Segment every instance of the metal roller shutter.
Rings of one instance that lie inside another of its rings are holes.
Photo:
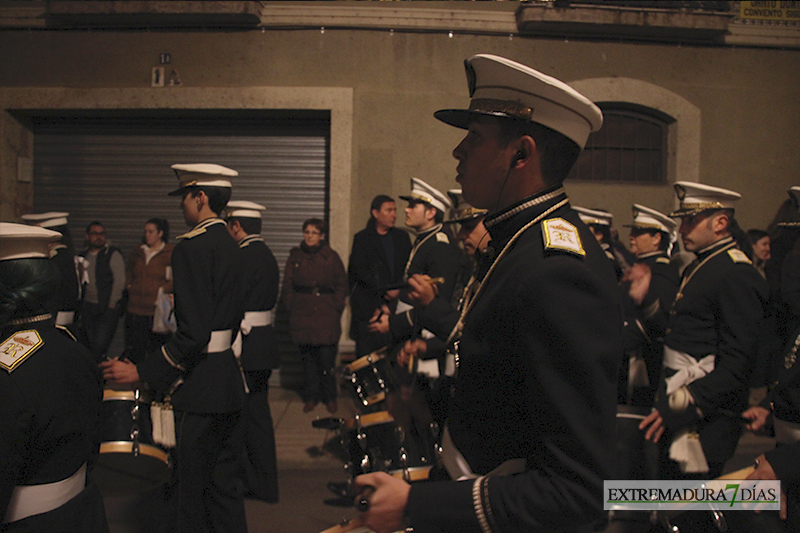
[[[302,240],[302,222],[311,217],[327,218],[329,199],[329,119],[298,112],[298,116],[194,116],[188,119],[176,117],[103,117],[75,114],[68,117],[31,117],[34,127],[34,204],[36,212],[65,211],[70,213],[69,226],[77,249],[81,249],[87,223],[100,220],[107,229],[109,243],[119,247],[127,255],[140,241],[145,221],[153,216],[169,219],[171,241],[186,230],[177,198],[165,196],[178,183],[170,166],[175,163],[217,163],[237,170],[240,175],[233,180],[233,200],[251,200],[266,206],[262,235],[276,257],[282,272],[290,250]],[[298,388],[302,382],[302,369],[296,350],[288,336],[287,318],[280,308],[275,322],[280,333],[282,357],[280,381],[285,388]],[[123,330],[120,326],[110,351],[112,355],[121,353],[124,346]]]

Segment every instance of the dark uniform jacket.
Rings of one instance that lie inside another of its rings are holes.
[[[404,280],[416,274],[428,275],[432,278],[442,277],[445,281],[439,285],[437,298],[450,304],[457,281],[461,274],[463,266],[463,257],[458,248],[443,230],[443,226],[439,224],[428,230],[418,234],[408,260]],[[389,320],[390,330],[395,341],[406,339],[414,333],[415,327],[415,314],[413,309],[399,314],[392,315]]]
[[[280,284],[279,279],[279,267],[273,254],[262,238],[256,235],[248,235],[239,244],[241,251],[241,261],[245,275],[248,281],[244,310],[246,312],[272,310],[277,302]],[[278,350],[273,325],[252,327],[249,334],[243,336],[243,343],[241,359],[244,370],[269,370],[278,367],[280,355]]]
[[[622,313],[614,272],[591,232],[568,205],[565,192],[557,188],[530,199],[484,220],[498,254],[516,232],[555,206],[561,205],[523,232],[484,281],[485,285],[467,316],[459,346],[459,365],[448,426],[453,441],[475,473],[484,475],[508,460],[522,457],[528,462],[524,473],[459,482],[445,481],[412,485],[405,514],[413,526],[423,531],[482,531],[477,513],[482,513],[492,531],[514,532],[545,531],[579,531],[602,516],[602,480],[614,478],[616,381],[621,343]]]
[[[733,238],[729,237],[697,252],[697,259],[684,270],[681,289],[671,310],[669,326],[665,338],[665,346],[688,354],[698,360],[713,353],[716,357],[714,370],[687,386],[704,415],[697,428],[705,455],[709,462],[725,462],[733,455],[742,429],[738,419],[721,414],[718,409],[740,412],[747,408],[749,375],[755,360],[760,328],[766,312],[768,289],[765,281],[743,253],[737,249]]]
[[[178,328],[174,335],[160,350],[149,355],[138,367],[140,377],[158,393],[167,393],[179,377],[183,382],[172,395],[172,404],[176,409],[196,413],[220,413],[236,411],[241,408],[244,393],[242,381],[233,353],[230,349],[217,353],[204,353],[213,331],[238,330],[243,313],[244,286],[240,248],[228,233],[224,220],[212,218],[203,221],[179,238],[172,255],[172,267],[174,282],[175,310]]]
[[[640,306],[635,306],[632,301],[626,308],[626,322],[623,339],[625,352],[638,351],[645,363],[650,384],[648,396],[650,401],[659,381],[662,368],[663,350],[663,340],[668,324],[669,314],[679,286],[679,275],[677,266],[671,263],[665,251],[658,251],[641,255],[636,262],[643,264],[650,268],[651,280],[648,291]],[[627,379],[627,360],[623,365],[624,378]],[[646,407],[653,405],[649,402]]]
[[[98,427],[102,402],[102,383],[93,356],[67,333],[56,328],[52,317],[0,330],[0,341],[4,344],[15,332],[33,330],[38,331],[42,344],[9,372],[0,367],[0,490],[0,525],[6,514],[14,486],[47,484],[67,479],[88,461],[90,469],[96,459],[99,447]],[[92,486],[59,508],[12,523],[7,528],[11,531],[55,531],[90,532],[107,531],[102,499]],[[7,531],[1,524],[0,531]]]
[[[800,426],[800,363],[797,359],[800,348],[800,329],[796,329],[790,337],[781,357],[775,380],[770,386],[768,392],[761,406],[771,411],[773,418]],[[764,452],[778,479],[782,482],[781,488],[787,495],[788,499],[789,525],[787,531],[800,527],[800,466],[800,441],[794,442],[779,442],[775,449]]]
[[[350,303],[353,322],[369,320],[376,309],[386,302],[380,289],[402,281],[404,268],[411,249],[411,243],[408,235],[405,231],[392,227],[388,231],[394,250],[394,262],[390,265],[380,236],[373,225],[355,234],[348,266],[348,276],[351,294]],[[351,338],[355,334],[351,329]]]

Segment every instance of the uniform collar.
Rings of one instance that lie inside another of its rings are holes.
[[[696,252],[698,259],[702,259],[715,252],[725,247],[734,247],[736,243],[735,242],[733,236],[729,236],[715,242]]]
[[[529,197],[497,213],[489,215],[484,218],[484,224],[491,236],[493,241],[499,243],[506,240],[527,223],[559,202],[567,199],[566,191],[560,185],[545,190],[535,195]]]
[[[240,248],[243,248],[254,242],[261,241],[259,242],[264,242],[264,239],[259,235],[248,235],[238,242]]]
[[[640,261],[645,259],[661,257],[667,257],[667,255],[664,251],[658,250],[657,251],[649,252],[641,255],[637,257],[637,261]]]

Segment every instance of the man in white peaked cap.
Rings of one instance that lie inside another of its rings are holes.
[[[51,258],[58,266],[61,273],[61,283],[58,299],[58,314],[56,318],[56,324],[67,327],[72,325],[78,308],[79,290],[80,289],[75,261],[75,251],[68,225],[68,212],[47,212],[47,213],[27,214],[21,217],[27,224],[40,227],[59,232],[62,236],[59,242],[53,246],[53,254]]]
[[[451,341],[457,367],[454,396],[441,440],[443,468],[431,471],[432,483],[409,484],[379,472],[358,477],[355,484],[375,486],[375,493],[363,496],[371,505],[361,518],[378,533],[413,527],[415,531],[460,532],[592,531],[603,516],[603,479],[614,479],[616,382],[621,351],[622,312],[614,271],[593,235],[571,207],[562,184],[590,134],[602,125],[602,113],[592,102],[562,82],[519,63],[496,56],[480,54],[465,61],[471,102],[469,108],[436,111],[435,118],[468,131],[453,153],[464,198],[474,207],[489,210],[483,222],[491,236],[494,255],[478,272],[479,285],[454,320],[456,326],[442,334]],[[432,300],[430,286],[412,277],[412,296],[421,304]]]
[[[401,195],[400,198],[407,201],[408,205],[405,209],[405,225],[415,231],[416,237],[403,270],[403,281],[416,274],[426,275],[432,278],[443,278],[443,282],[439,285],[438,297],[448,302],[452,296],[461,265],[460,254],[456,245],[450,238],[443,225],[444,217],[453,206],[448,196],[418,178],[411,178],[411,191],[409,195]],[[384,333],[390,330],[393,342],[403,341],[415,334],[416,325],[414,307],[408,303],[405,292],[401,291],[395,314],[389,316],[385,309],[376,311],[374,322],[368,327],[372,331]]]
[[[269,388],[268,383],[273,369],[281,363],[273,323],[273,309],[277,301],[279,290],[279,268],[274,255],[261,236],[264,206],[250,201],[229,201],[226,208],[228,231],[241,248],[241,262],[248,281],[243,316],[233,348],[234,354],[238,356],[246,379],[247,388],[239,431],[243,436],[245,452],[244,479],[246,495],[270,503],[278,503],[278,478],[274,431],[268,396]]]
[[[720,475],[726,461],[733,456],[742,428],[739,418],[729,413],[741,413],[747,407],[750,375],[755,358],[768,297],[768,287],[745,253],[740,250],[734,237],[740,232],[734,218],[734,206],[741,196],[734,191],[692,182],[677,182],[674,186],[680,205],[670,216],[681,218],[679,230],[685,249],[696,254],[697,259],[684,270],[679,289],[671,309],[665,337],[662,379],[656,394],[656,410],[640,424],[649,439],[657,441],[665,430],[670,441],[669,461],[661,474],[668,479],[695,477],[710,479]]]
[[[612,237],[611,233],[613,217],[612,213],[603,210],[595,209],[589,209],[577,206],[572,206],[578,213],[581,220],[589,227],[615,269],[617,279],[620,280],[628,264],[622,259],[617,257],[618,250],[613,247]]]
[[[59,286],[59,273],[56,264],[50,260],[50,248],[61,236],[58,232],[42,227],[0,222],[0,379],[0,530],[7,532],[46,532],[103,533],[109,531],[102,497],[90,474],[98,453],[98,428],[101,423],[102,381],[92,356],[65,328],[56,325],[51,307]]]
[[[235,170],[215,164],[177,164],[172,166],[179,182],[179,188],[168,195],[181,197],[181,207],[186,225],[192,229],[179,237],[172,254],[172,264],[177,330],[171,339],[139,364],[116,360],[101,364],[105,379],[120,384],[147,382],[158,397],[170,403],[174,410],[177,446],[172,452],[174,462],[173,481],[170,485],[170,502],[176,513],[177,532],[247,532],[243,493],[233,479],[215,477],[217,468],[231,458],[232,433],[239,422],[244,396],[242,376],[232,350],[232,331],[238,329],[242,319],[246,288],[239,247],[227,231],[226,223],[220,217],[231,196],[231,179],[239,174]]]

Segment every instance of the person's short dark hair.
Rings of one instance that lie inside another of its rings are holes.
[[[246,234],[251,235],[260,235],[262,228],[262,219],[253,217],[229,217],[227,221],[231,222],[235,221],[239,223],[242,229]]]
[[[443,222],[444,218],[444,213],[439,209],[437,208],[433,208],[437,211],[436,212],[434,216],[434,221],[436,224],[440,224]],[[429,205],[428,205],[428,207],[433,207]]]
[[[749,239],[751,244],[756,244],[760,240],[765,237],[769,237],[769,234],[764,230],[755,228],[753,229],[747,230],[746,234]]]
[[[154,217],[146,221],[145,225],[152,224],[156,226],[157,231],[163,232],[161,238],[163,242],[167,242],[169,237],[169,223],[167,219],[158,218]]]
[[[303,226],[303,232],[310,225],[315,227],[322,235],[327,235],[327,226],[325,222],[321,219],[317,218],[311,218],[304,221]]]
[[[500,126],[500,143],[506,146],[514,140],[526,135],[532,137],[535,142],[541,158],[541,172],[546,185],[553,186],[560,184],[565,180],[580,155],[581,149],[578,144],[564,135],[540,124],[514,119],[497,119]]]
[[[376,210],[380,211],[384,203],[395,203],[395,200],[391,197],[387,195],[380,194],[375,197],[372,201],[370,207],[370,215],[372,210]]]
[[[208,199],[208,205],[211,211],[218,215],[221,214],[231,197],[232,190],[227,187],[220,187],[203,186],[199,187],[192,187],[187,191],[194,199],[197,195],[198,191],[202,190]]]
[[[95,226],[99,226],[104,229],[105,229],[104,225],[99,221],[91,221],[86,227],[86,234],[90,233],[92,227]]]
[[[54,298],[60,285],[61,276],[58,268],[55,263],[44,258],[30,258],[4,261],[0,261],[0,323],[6,323],[16,318],[32,316],[46,312],[55,312]]]
[[[611,244],[612,240],[611,235],[611,230],[610,226],[602,224],[590,224],[590,226],[594,231],[599,232],[602,236],[602,243],[607,244]]]
[[[631,235],[635,237],[636,236],[644,234],[648,234],[653,237],[657,234],[661,236],[661,238],[658,249],[661,251],[667,251],[670,245],[670,236],[665,232],[658,230],[654,228],[631,228]]]

